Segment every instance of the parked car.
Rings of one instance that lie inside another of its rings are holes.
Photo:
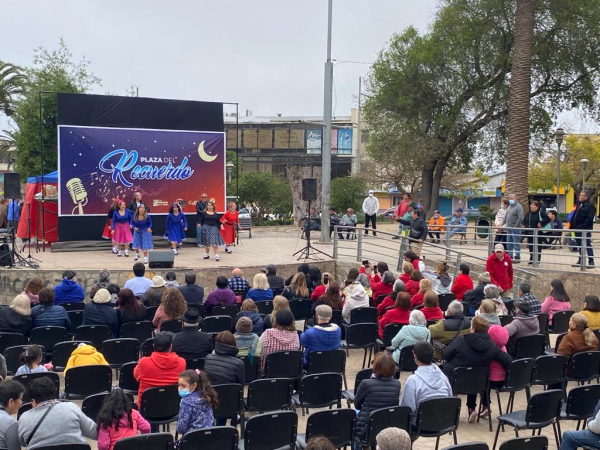
[[[251,218],[251,214],[250,213],[246,208],[243,208],[239,210],[239,216],[237,216],[241,219],[247,219]]]

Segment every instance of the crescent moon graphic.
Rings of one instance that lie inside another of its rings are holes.
[[[204,149],[204,145],[205,141],[203,141],[199,144],[198,151],[199,156],[203,161],[207,162],[211,162],[214,161],[217,157],[219,155],[214,155],[212,156],[207,154]]]

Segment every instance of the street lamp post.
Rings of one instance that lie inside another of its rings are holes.
[[[582,190],[585,190],[586,172],[587,166],[589,162],[589,160],[584,158],[585,159],[581,159],[580,162],[582,166]]]
[[[560,187],[560,175],[561,153],[561,146],[563,142],[564,136],[565,134],[562,128],[558,128],[555,132],[554,137],[555,137],[555,141],[558,147],[557,158],[557,172],[556,195],[556,211],[558,215],[559,209]]]
[[[228,183],[231,184],[232,180],[232,173],[234,166],[234,165],[230,160],[226,165],[226,167],[228,175]]]

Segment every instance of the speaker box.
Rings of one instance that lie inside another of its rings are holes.
[[[149,253],[149,268],[174,268],[174,255],[172,251],[153,251]]]
[[[4,198],[11,199],[21,199],[20,173],[4,173]]]
[[[302,200],[307,201],[312,201],[317,200],[317,178],[306,178],[302,180]]]
[[[3,244],[1,245],[0,246],[0,266],[4,266],[5,267],[14,265],[13,256],[11,252],[8,244]]]

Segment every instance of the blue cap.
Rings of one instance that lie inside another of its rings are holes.
[[[464,212],[463,208],[458,208],[457,207],[456,212]]]

